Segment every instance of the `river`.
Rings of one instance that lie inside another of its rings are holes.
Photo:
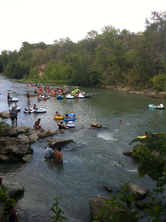
[[[33,92],[34,89],[26,87],[26,84],[14,82],[2,77],[0,83],[0,112],[9,110],[9,105],[7,102],[7,93],[10,92],[12,97],[19,97],[18,105],[22,108],[31,107],[36,103],[38,107],[46,108],[48,112],[41,114],[24,114],[22,110],[18,115],[18,125],[26,125],[32,127],[37,118],[41,117],[41,124],[44,129],[56,130],[58,121],[54,121],[53,117],[56,111],[63,114],[71,112],[76,114],[77,120],[75,121],[76,127],[72,129],[66,130],[64,134],[57,134],[52,137],[73,139],[75,143],[70,143],[62,147],[63,156],[65,161],[63,165],[56,164],[50,159],[48,160],[44,159],[44,149],[48,143],[47,138],[40,139],[39,143],[31,144],[34,152],[31,162],[27,163],[0,163],[0,176],[8,180],[16,181],[23,185],[25,189],[23,198],[18,199],[17,205],[19,209],[25,211],[27,222],[32,221],[34,222],[39,221],[43,222],[48,221],[50,213],[49,209],[53,203],[56,196],[61,197],[60,205],[69,221],[78,222],[86,222],[90,220],[89,200],[97,195],[106,196],[109,194],[102,186],[103,184],[113,188],[114,192],[119,186],[121,181],[129,181],[152,190],[154,186],[154,182],[146,176],[140,179],[137,171],[138,163],[123,155],[123,151],[131,150],[130,141],[139,135],[143,135],[145,131],[152,132],[160,132],[165,130],[166,124],[166,110],[152,110],[148,108],[148,104],[153,103],[157,104],[164,103],[165,100],[151,98],[144,95],[139,95],[109,90],[81,87],[81,90],[92,94],[91,99],[69,100],[64,99],[60,101],[52,97],[46,101],[37,102],[37,99]],[[93,120],[107,127],[107,129],[87,129]],[[26,93],[28,89],[31,95],[29,104],[27,101]],[[4,120],[11,125],[11,119]],[[122,124],[118,123],[121,118]]]

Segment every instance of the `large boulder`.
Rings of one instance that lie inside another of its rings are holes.
[[[30,143],[35,143],[39,142],[38,139],[39,141],[39,137],[37,132],[35,131],[33,131],[29,133],[28,136],[28,137],[30,141]]]
[[[130,184],[129,187],[129,192],[132,192],[134,196],[135,199],[138,200],[144,199],[147,195],[149,191],[148,189],[144,188],[134,184]]]
[[[17,159],[16,155],[20,157],[17,158],[23,157],[23,156],[32,152],[30,145],[30,142],[28,137],[26,136],[21,136],[17,138],[9,137],[4,137],[0,138],[0,157],[1,155],[0,161],[4,162],[8,161],[7,160],[8,154],[10,157],[10,159]],[[13,155],[14,153],[15,155]],[[5,159],[6,161],[4,161]],[[9,161],[9,158],[8,159]]]
[[[22,186],[17,182],[12,182],[5,180],[3,180],[2,183],[8,190],[6,193],[6,195],[9,195],[9,197],[14,198],[23,193],[24,191],[24,187]]]
[[[8,162],[12,161],[11,160],[10,155],[6,155],[8,154],[4,155],[0,154],[0,162],[5,162],[3,163]]]
[[[55,148],[55,147],[63,145],[70,142],[73,142],[73,139],[62,139],[56,138],[52,138],[48,140],[49,142],[48,146],[53,145],[53,148]]]
[[[111,206],[105,205],[107,199],[108,201],[108,198],[103,196],[97,196],[93,198],[89,201],[89,205],[92,219],[93,219],[100,214],[100,210],[101,211],[103,207],[107,208],[111,208],[109,207]],[[108,214],[105,218],[104,222],[111,222],[111,219],[110,221]],[[100,221],[99,219],[98,221]]]
[[[8,111],[4,111],[0,113],[0,117],[3,118],[10,118],[10,112]]]
[[[94,128],[102,128],[102,125],[98,123],[94,122],[91,122],[91,127]]]
[[[12,125],[14,126],[7,126],[2,128],[0,132],[0,135],[3,136],[17,137],[19,135],[17,134],[23,133],[27,133],[30,129],[30,127],[24,126],[17,126],[19,127]]]
[[[49,128],[48,130],[46,130],[43,132],[39,131],[39,133],[38,134],[40,138],[43,138],[48,136],[53,135],[58,133],[58,130],[53,132],[53,130],[52,132]]]

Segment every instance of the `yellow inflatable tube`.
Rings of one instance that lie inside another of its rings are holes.
[[[54,116],[54,119],[59,120],[63,120],[65,118],[62,116]]]
[[[146,138],[148,136],[137,136],[137,138]]]

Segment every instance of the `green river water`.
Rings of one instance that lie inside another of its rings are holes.
[[[63,156],[65,161],[63,165],[56,164],[50,159],[44,159],[44,149],[48,143],[47,138],[40,139],[38,143],[32,144],[34,152],[31,162],[27,163],[0,163],[0,176],[8,180],[19,182],[26,189],[22,198],[18,199],[17,205],[19,209],[25,212],[27,222],[32,221],[39,221],[44,222],[49,220],[50,213],[49,209],[54,201],[55,196],[63,197],[60,202],[60,206],[64,211],[69,220],[75,222],[86,222],[90,220],[89,200],[97,195],[104,196],[108,196],[108,192],[102,188],[103,184],[113,188],[114,192],[119,186],[121,181],[128,181],[145,187],[151,190],[154,186],[154,182],[146,176],[141,179],[138,176],[137,169],[138,163],[123,155],[123,151],[131,150],[130,141],[139,135],[143,135],[145,131],[152,132],[158,132],[165,131],[166,123],[166,110],[152,110],[147,107],[152,103],[158,104],[165,103],[165,100],[151,98],[144,95],[138,95],[115,91],[81,87],[86,93],[92,93],[91,99],[69,100],[64,99],[59,101],[51,97],[50,100],[38,102],[32,88],[27,88],[26,84],[16,83],[4,78],[0,82],[0,112],[8,110],[12,105],[7,104],[7,94],[9,89],[12,97],[19,98],[18,106],[22,108],[32,107],[35,102],[38,107],[46,108],[48,112],[41,114],[24,114],[22,110],[18,115],[18,125],[26,125],[32,127],[37,118],[41,117],[41,124],[44,129],[56,130],[58,121],[53,120],[54,112],[65,113],[72,112],[76,114],[77,120],[75,121],[76,127],[73,129],[66,130],[64,134],[57,134],[52,137],[73,139],[75,143],[70,143],[62,147]],[[107,129],[87,129],[93,120],[107,127]],[[28,89],[31,95],[29,104],[27,101],[26,93]],[[4,120],[11,125],[11,119]],[[123,123],[119,123],[120,118]]]

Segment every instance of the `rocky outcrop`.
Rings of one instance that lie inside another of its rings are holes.
[[[0,136],[3,136],[16,137],[21,133],[25,133],[29,131],[30,129],[30,127],[24,126],[17,126],[19,127],[15,126],[5,126],[7,127],[3,127],[0,132]]]
[[[52,145],[53,147],[54,148],[58,146],[60,146],[70,142],[73,142],[73,139],[62,139],[56,138],[52,138],[48,140],[49,142],[48,146]]]
[[[18,138],[8,137],[4,137],[0,138],[0,161],[3,162],[8,162],[12,160],[16,161],[23,158],[21,157],[25,156],[24,155],[32,153],[33,151],[30,146],[30,141],[28,137],[26,136],[19,136]]]
[[[52,135],[56,134],[60,131],[56,130],[57,131],[51,131],[49,128],[48,130],[46,130],[43,132],[39,131],[38,134],[39,137],[42,138]]]
[[[92,219],[93,219],[100,214],[100,212],[104,206],[106,208],[110,208],[110,206],[106,205],[105,204],[107,199],[109,198],[101,196],[97,196],[93,198],[89,201],[89,205]],[[110,220],[108,215],[106,216],[104,221],[107,222],[111,222],[111,220]],[[100,219],[97,220],[100,221]]]
[[[24,191],[24,187],[22,186],[17,182],[12,182],[5,180],[3,180],[2,183],[8,190],[6,193],[6,195],[9,195],[9,197],[14,198],[23,193]],[[1,186],[0,188],[1,190]]]
[[[0,117],[3,118],[10,118],[10,112],[8,111],[4,111],[0,113]]]
[[[129,187],[129,192],[132,192],[134,196],[135,199],[138,200],[144,199],[147,195],[149,191],[148,189],[144,188],[134,184],[130,184]]]

